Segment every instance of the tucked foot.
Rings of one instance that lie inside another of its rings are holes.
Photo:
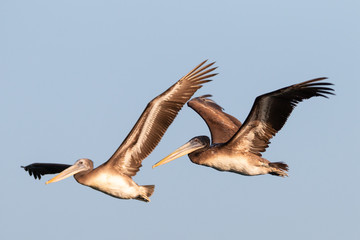
[[[288,177],[288,174],[286,173],[288,170],[288,165],[282,162],[272,162],[274,163],[269,163],[270,170],[269,174],[278,176],[283,177]]]
[[[135,198],[135,199],[146,202],[150,202],[150,198],[149,198],[146,196],[139,196]]]

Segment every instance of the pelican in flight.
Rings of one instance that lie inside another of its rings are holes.
[[[222,111],[222,108],[209,98],[212,95],[206,95],[192,99],[188,102],[188,106],[194,110],[201,116],[208,126],[211,133],[212,144],[207,136],[201,136],[195,137],[153,166],[153,168],[162,165],[187,154],[193,163],[206,166],[211,167],[220,171],[228,171],[248,176],[268,174],[284,177],[287,176],[288,165],[282,162],[271,162],[262,157],[262,152],[264,152],[270,143],[270,139],[281,129],[297,104],[305,99],[319,96],[327,98],[326,94],[333,95],[333,89],[328,87],[331,83],[321,81],[327,78],[317,78],[277,90],[257,97],[248,116],[243,124],[234,117]]]
[[[57,176],[46,182],[46,184],[59,181],[73,175],[77,182],[114,197],[124,199],[134,199],[149,202],[155,186],[151,185],[140,186],[133,181],[132,177],[136,175],[142,165],[142,160],[146,158],[155,148],[181,108],[204,83],[211,81],[210,78],[217,74],[211,73],[216,67],[210,68],[214,63],[205,65],[206,61],[204,61],[183,77],[163,93],[156,97],[149,103],[132,129],[120,146],[107,162],[94,169],[93,162],[89,159],[83,158],[76,161],[74,165],[43,163],[37,163],[31,164],[23,168],[36,178],[41,178],[41,175],[59,173]]]

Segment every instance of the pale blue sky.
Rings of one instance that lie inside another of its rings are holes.
[[[360,105],[358,96],[360,71],[360,1],[275,1],[90,1],[30,1],[2,0],[0,4],[0,103],[2,114],[0,121],[0,139],[2,164],[1,179],[2,184],[0,226],[0,239],[7,239],[239,239],[360,239],[360,207],[359,180],[360,160],[355,153],[360,144],[359,137]],[[79,158],[86,157],[92,159],[97,166],[108,159],[126,136],[149,101],[162,92],[204,59],[217,62],[219,75],[194,95],[213,94],[213,99],[241,121],[245,119],[256,96],[294,83],[325,76],[335,85],[336,95],[329,99],[315,98],[299,104],[282,131],[277,134],[264,157],[272,161],[285,161],[290,167],[290,178],[269,176],[245,177],[192,164],[186,156],[153,170],[152,165],[194,136],[209,135],[208,129],[200,117],[188,107],[184,107],[154,152],[144,161],[141,170],[134,179],[139,184],[156,184],[156,191],[148,204],[139,201],[116,199],[78,184],[72,178],[45,186],[48,176],[39,181],[32,179],[19,166],[35,162],[55,162],[72,164]]]

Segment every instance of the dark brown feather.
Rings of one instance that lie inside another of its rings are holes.
[[[206,123],[211,133],[212,144],[219,143],[225,143],[237,132],[241,125],[240,121],[234,117],[224,112],[222,107],[217,104],[211,99],[210,100],[211,95],[205,95],[198,97],[194,98],[186,104],[199,114]]]
[[[297,104],[302,101],[309,98],[319,96],[327,98],[327,95],[333,95],[333,89],[325,86],[334,85],[327,82],[318,82],[327,78],[318,78],[290,86],[262,95],[257,97],[247,118],[239,130],[226,145],[228,147],[244,151],[249,151],[261,157],[261,152],[264,152],[268,146],[270,139],[283,127],[291,113]]]
[[[182,107],[191,97],[204,83],[211,81],[210,78],[217,74],[210,73],[217,68],[210,68],[214,63],[203,65],[207,62],[205,60],[163,93],[152,100],[147,106],[133,128],[120,146],[110,159],[104,164],[109,164],[120,172],[129,176],[134,176],[141,166],[142,160],[148,156],[158,144],[167,129],[173,121]]]
[[[71,165],[64,164],[48,163],[35,163],[25,166],[20,166],[26,170],[24,171],[28,171],[30,176],[32,176],[33,175],[35,179],[41,179],[41,176],[48,174],[54,174],[62,172],[62,171],[71,166]]]

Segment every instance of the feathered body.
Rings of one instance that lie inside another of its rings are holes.
[[[148,202],[154,190],[154,185],[139,186],[132,179],[140,169],[142,161],[151,153],[160,141],[165,132],[175,118],[182,107],[191,97],[205,83],[211,81],[210,78],[217,74],[211,72],[217,68],[210,68],[214,63],[205,65],[206,61],[204,61],[183,77],[167,90],[155,98],[149,103],[132,129],[120,146],[110,158],[107,162],[94,169],[92,160],[86,159],[79,159],[75,164],[64,169],[64,165],[60,164],[34,163],[23,168],[33,174],[35,178],[45,174],[60,173],[46,183],[59,181],[72,175],[80,183],[107,194],[114,197],[124,199],[135,199]]]
[[[153,166],[154,167],[161,165],[187,154],[193,163],[214,168],[220,171],[227,171],[249,176],[257,175],[270,174],[283,177],[287,175],[288,165],[282,162],[271,162],[262,157],[262,152],[264,152],[270,143],[270,139],[283,127],[291,113],[297,104],[302,101],[309,98],[319,96],[327,98],[327,95],[332,95],[333,89],[328,87],[332,83],[320,82],[327,78],[318,78],[283,88],[257,97],[248,116],[242,125],[235,117],[224,112],[222,107],[216,104],[213,100],[209,99],[210,95],[206,95],[192,99],[188,102],[188,106],[195,110],[204,120],[208,126],[211,133],[212,143],[207,136],[201,136],[195,137],[187,143]]]

